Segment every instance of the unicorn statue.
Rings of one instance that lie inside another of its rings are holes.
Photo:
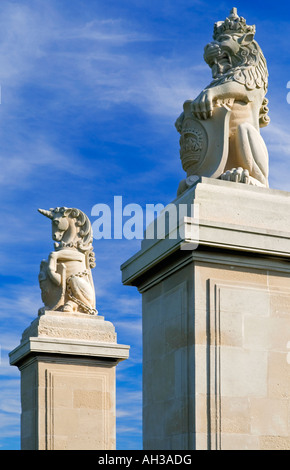
[[[54,244],[55,250],[50,253],[47,261],[43,260],[40,265],[39,282],[41,290],[41,296],[44,306],[40,310],[40,314],[48,310],[95,315],[98,313],[95,304],[95,291],[91,271],[95,266],[95,258],[92,243],[93,237],[91,224],[87,216],[81,211],[75,208],[57,207],[58,208],[47,210],[37,209],[40,213],[52,220],[52,237],[55,242]]]

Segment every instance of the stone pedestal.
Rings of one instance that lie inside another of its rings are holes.
[[[118,362],[128,358],[129,347],[117,344],[114,326],[99,315],[93,316],[79,313],[71,314],[54,311],[47,311],[41,315],[24,331],[20,345],[10,353],[10,363],[17,366],[21,372],[21,446],[22,450],[107,450],[115,449],[116,435],[115,369]]]
[[[179,223],[186,230],[175,239],[167,233],[165,239],[143,240],[140,251],[122,266],[123,284],[138,287],[143,299],[143,422],[144,448],[180,450],[201,449],[290,449],[290,365],[287,359],[290,335],[290,193],[204,178],[172,203],[194,205],[199,209],[198,247],[186,235],[194,220],[185,216]]]

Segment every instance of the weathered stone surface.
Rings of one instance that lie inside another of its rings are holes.
[[[254,39],[255,33],[255,26],[247,25],[245,19],[237,14],[237,9],[233,8],[225,21],[220,21],[215,24],[213,37],[214,41],[206,45],[204,52],[204,59],[211,69],[213,80],[195,99],[185,101],[182,113],[174,124],[180,134],[180,156],[183,168],[187,174],[187,178],[180,183],[178,190],[178,196],[188,189],[194,182],[194,178],[201,176],[224,179],[230,181],[268,187],[268,152],[260,132],[260,128],[268,125],[269,121],[266,95],[268,86],[268,72],[265,58],[259,45]]]
[[[129,347],[117,344],[117,336],[113,324],[98,315],[95,306],[95,293],[91,272],[94,262],[92,243],[92,230],[90,222],[86,215],[77,209],[69,209],[62,207],[40,212],[52,220],[53,237],[56,242],[54,251],[50,253],[48,262],[42,261],[39,278],[43,299],[45,306],[39,310],[38,316],[23,333],[20,345],[10,353],[10,364],[18,367],[21,372],[21,450],[114,450],[116,445],[116,397],[115,370],[117,363],[128,358]]]
[[[98,316],[89,316],[85,314],[70,314],[66,312],[50,311],[44,311],[44,313],[40,314],[23,333],[22,338],[22,342],[31,337],[75,339],[86,341],[92,341],[112,343],[116,342],[116,336],[115,329],[112,323],[104,320],[104,317]]]
[[[173,202],[199,205],[199,243],[191,251],[183,247],[190,247],[190,241],[184,239],[168,240],[143,240],[140,251],[122,266],[124,284],[137,286],[143,296],[143,399],[144,413],[143,432],[145,449],[289,449],[290,430],[289,362],[290,320],[290,273],[289,260],[290,252],[289,193],[205,178]]]
[[[24,331],[20,345],[10,353],[10,363],[19,367],[21,374],[21,403],[22,407],[21,424],[21,448],[36,450],[111,450],[115,448],[116,407],[115,396],[115,368],[119,361],[128,358],[129,347],[117,344],[114,326],[102,317],[53,311],[47,311],[42,314]]]
[[[57,208],[46,210],[39,209],[40,213],[52,220],[52,233],[55,250],[50,253],[47,261],[43,260],[40,265],[39,282],[44,306],[39,310],[43,313],[46,310],[52,310],[68,312],[80,312],[92,315],[97,315],[94,285],[91,270],[95,265],[95,260],[92,243],[93,239],[92,227],[89,219],[83,212],[75,208],[57,207]]]

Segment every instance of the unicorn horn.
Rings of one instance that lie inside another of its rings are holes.
[[[51,219],[53,219],[53,215],[51,211],[44,210],[42,209],[38,209],[39,212],[43,215]]]

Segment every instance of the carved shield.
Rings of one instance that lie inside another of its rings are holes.
[[[66,287],[66,269],[63,263],[59,263],[57,267],[57,271],[61,276],[62,281],[60,287],[53,283],[47,271],[48,263],[46,260],[42,261],[40,266],[39,281],[40,286],[41,290],[41,297],[45,307],[50,310],[56,310],[64,304]]]
[[[194,117],[192,112],[191,101],[184,102],[184,116],[180,132],[181,136],[180,141],[180,156],[183,168],[186,172],[187,176],[194,175],[218,178],[224,171],[227,162],[229,141],[229,128],[230,108],[222,106],[214,108],[212,117],[206,120],[200,120]]]

